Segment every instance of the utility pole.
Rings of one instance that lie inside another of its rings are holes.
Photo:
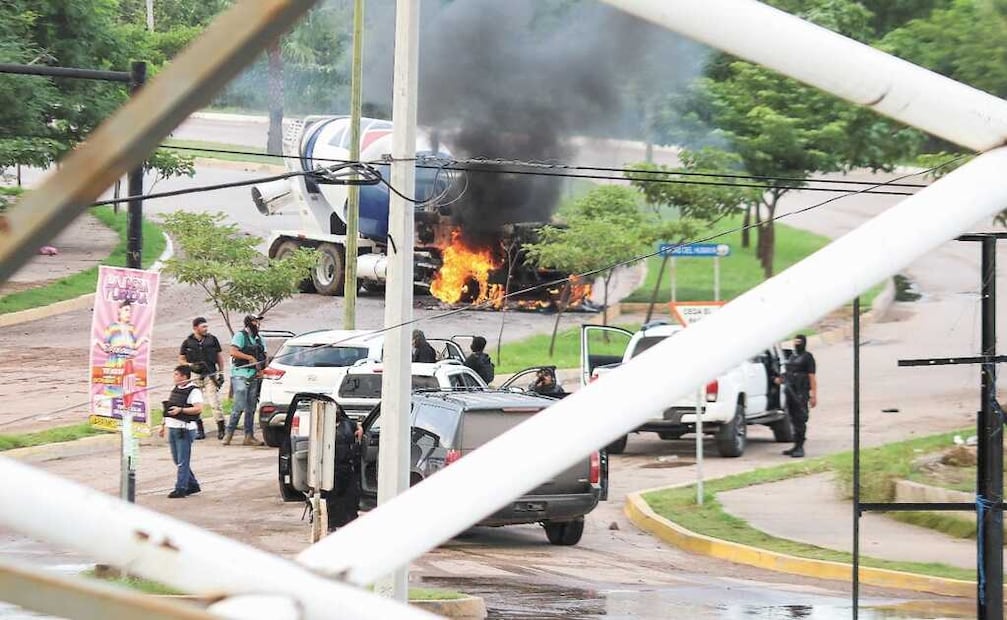
[[[352,183],[349,187],[347,206],[347,227],[345,260],[344,295],[344,329],[355,329],[355,313],[358,288],[357,271],[359,220],[359,186]],[[364,7],[363,0],[354,0],[354,13],[352,59],[351,94],[350,110],[351,122],[350,159],[355,162],[360,158],[361,125],[362,60],[363,15]]]
[[[412,196],[415,192],[415,160],[418,66],[418,0],[397,0],[394,61],[391,185],[398,191],[390,192],[389,237],[390,258],[386,291],[385,325],[392,328],[386,340],[384,358],[381,447],[379,454],[378,506],[407,490],[410,448],[411,329],[405,326],[412,320],[414,223],[414,204],[399,195]],[[376,585],[376,592],[405,603],[408,596],[408,562]]]
[[[128,173],[128,191],[130,198],[128,203],[127,224],[127,267],[135,269],[142,269],[142,221],[143,167],[142,163]],[[136,61],[131,64],[129,88],[131,97],[135,96],[146,82],[146,62]]]

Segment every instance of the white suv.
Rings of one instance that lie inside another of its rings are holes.
[[[301,334],[286,341],[263,371],[263,378],[257,409],[257,416],[265,443],[273,447],[279,446],[287,410],[294,396],[301,392],[319,393],[333,396],[349,367],[366,361],[381,362],[385,334],[364,330],[319,330]],[[452,340],[429,338],[429,342],[435,347],[439,357],[460,361],[464,359],[461,347]]]
[[[350,417],[362,420],[381,399],[383,365],[367,359],[351,367],[344,374],[337,393],[333,397],[343,408]],[[412,391],[429,390],[485,390],[489,387],[478,374],[455,359],[450,359],[432,363],[411,363]]]

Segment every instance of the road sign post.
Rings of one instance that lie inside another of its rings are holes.
[[[670,257],[670,299],[673,304],[677,301],[675,262],[676,257],[712,258],[714,271],[713,282],[713,294],[716,301],[720,301],[720,276],[719,259],[730,255],[731,247],[727,244],[701,243],[686,244],[660,243],[658,247],[658,254],[663,257]]]

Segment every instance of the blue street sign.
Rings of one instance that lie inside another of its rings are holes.
[[[679,244],[660,243],[658,249],[661,256],[682,257],[705,257],[709,258],[720,257],[725,257],[730,255],[730,246],[726,244],[700,243],[677,245]]]

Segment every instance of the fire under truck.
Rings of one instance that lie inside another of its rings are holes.
[[[561,284],[542,286],[564,280],[566,273],[531,266],[523,261],[522,244],[534,240],[539,223],[516,223],[503,226],[493,247],[473,248],[465,246],[459,227],[451,221],[451,206],[458,172],[434,165],[417,165],[415,187],[414,285],[448,303],[488,302],[495,307],[502,306],[506,292],[529,290],[509,303],[515,307],[545,308],[557,304],[564,293]],[[267,256],[278,259],[303,247],[317,249],[318,260],[309,277],[301,282],[301,291],[337,296],[344,293],[348,184],[325,183],[317,173],[322,169],[350,161],[350,118],[346,116],[311,116],[291,122],[285,133],[283,145],[287,170],[304,174],[253,186],[251,192],[254,204],[262,215],[299,213],[303,227],[295,230],[274,230],[267,241]],[[387,271],[389,187],[383,183],[360,186],[357,279],[365,291],[378,292],[384,289]],[[360,161],[374,163],[384,180],[390,178],[390,166],[385,156],[391,152],[392,123],[387,120],[364,118],[361,122]],[[418,160],[446,161],[453,157],[448,149],[438,143],[431,133],[417,130],[416,151]],[[575,307],[589,296],[590,285],[572,286],[565,303]]]

